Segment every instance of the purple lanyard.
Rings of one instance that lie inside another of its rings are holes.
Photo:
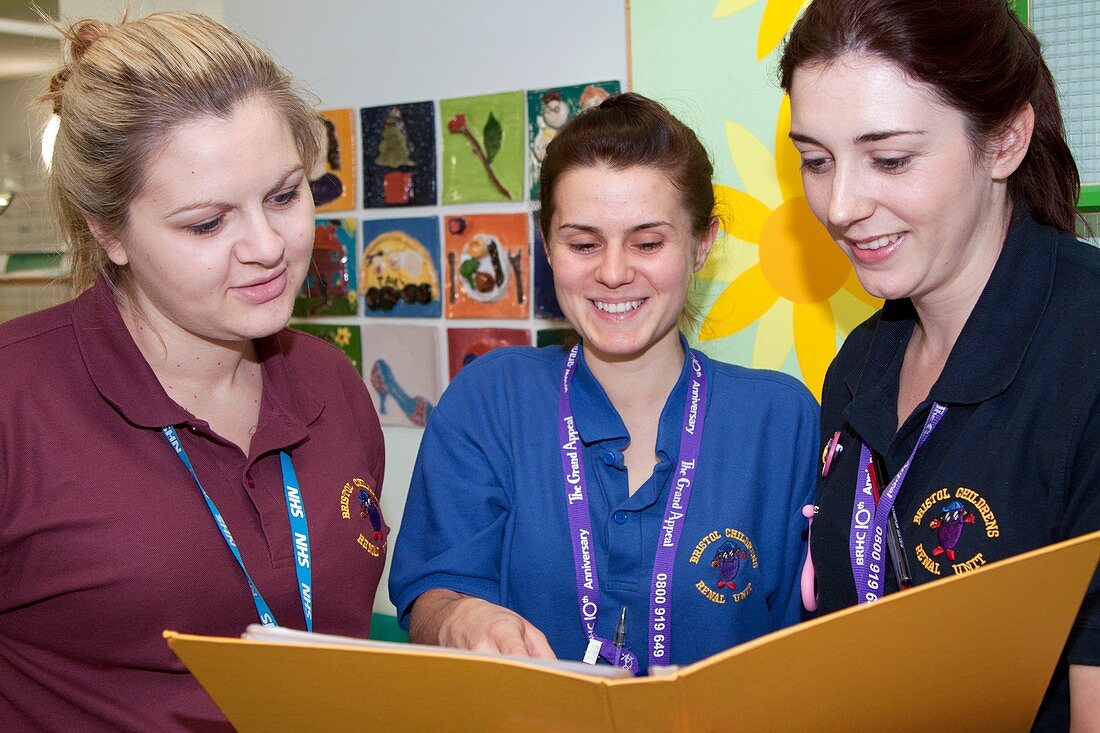
[[[559,394],[559,430],[564,483],[574,560],[579,612],[590,650],[598,644],[598,654],[611,664],[629,669],[636,675],[639,669],[637,657],[630,651],[596,635],[595,631],[599,610],[600,590],[593,548],[591,519],[587,503],[587,486],[583,458],[583,450],[569,398],[569,388],[579,353],[578,345],[572,348],[565,363]],[[689,350],[691,365],[689,390],[685,405],[678,465],[667,501],[653,567],[649,609],[649,666],[668,665],[671,636],[671,618],[670,595],[676,550],[694,482],[706,407],[706,379],[696,354]]]
[[[857,602],[861,604],[878,600],[882,594],[884,582],[886,532],[890,513],[902,484],[915,456],[947,412],[947,406],[934,402],[918,439],[907,460],[883,491],[876,506],[873,493],[869,468],[871,453],[866,444],[861,444],[860,456],[850,530],[850,559],[856,588]]]

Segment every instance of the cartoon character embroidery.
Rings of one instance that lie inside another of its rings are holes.
[[[712,567],[718,568],[720,577],[717,584],[718,588],[728,587],[731,592],[736,590],[737,586],[735,581],[741,569],[741,562],[749,556],[744,549],[736,547],[732,542],[727,540],[718,549],[711,563]]]
[[[964,525],[976,523],[976,516],[965,508],[963,504],[956,499],[940,507],[940,516],[933,519],[929,526],[937,531],[937,540],[938,544],[932,551],[933,556],[944,554],[953,562],[956,558],[955,548],[961,537]]]
[[[376,500],[372,493],[365,490],[360,490],[358,498],[361,506],[360,514],[361,518],[369,518],[373,529],[372,539],[376,544],[381,545],[384,539],[381,516]]]

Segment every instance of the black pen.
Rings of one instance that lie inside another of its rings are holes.
[[[625,647],[626,629],[626,618],[627,608],[624,604],[621,609],[621,614],[616,626],[613,643],[616,650],[615,657],[615,667],[620,666],[622,653]]]
[[[911,574],[901,535],[900,526],[893,506],[887,519],[887,545],[899,590],[904,590],[910,588],[912,584]],[[887,485],[882,468],[882,458],[876,454],[872,456],[871,463],[872,474],[877,486],[877,494]]]

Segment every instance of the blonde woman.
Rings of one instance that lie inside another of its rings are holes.
[[[0,613],[0,729],[151,730],[229,728],[218,710],[162,642],[162,629],[234,636],[255,622],[365,636],[384,558],[386,529],[376,506],[384,466],[382,436],[364,384],[347,360],[329,345],[285,328],[311,256],[314,212],[307,175],[318,154],[318,119],[267,53],[203,16],[161,13],[117,26],[82,20],[64,38],[68,59],[45,96],[61,119],[49,184],[73,261],[74,301],[0,325]]]

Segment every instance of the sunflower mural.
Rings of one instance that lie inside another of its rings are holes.
[[[759,3],[763,3],[765,7],[757,35],[756,57],[759,61],[775,51],[803,9],[809,4],[809,0],[719,0],[713,10],[712,18],[719,19],[732,15]]]
[[[776,82],[777,48],[806,3],[799,0],[692,0],[671,4],[653,0],[633,0],[631,6],[631,41],[634,90],[662,101],[698,132],[714,158],[718,209],[723,231],[701,273],[693,300],[704,318],[690,340],[711,356],[734,363],[784,371],[802,379],[819,399],[827,367],[847,334],[882,304],[863,291],[849,262],[811,213],[802,189],[797,152],[788,140],[791,106]]]

